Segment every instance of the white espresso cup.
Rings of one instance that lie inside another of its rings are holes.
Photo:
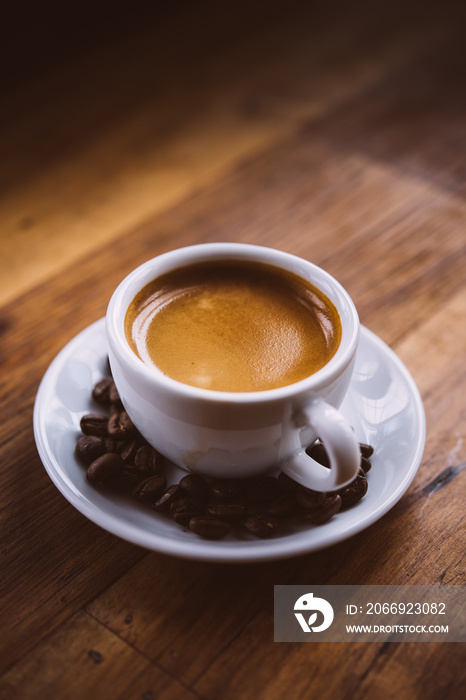
[[[150,260],[131,272],[121,283],[112,295],[107,312],[108,353],[113,377],[125,409],[142,436],[163,455],[180,467],[212,478],[244,478],[257,475],[278,467],[296,481],[313,490],[325,492],[341,488],[352,481],[358,472],[360,452],[353,429],[338,409],[349,387],[359,340],[359,321],[356,309],[349,295],[339,283],[325,271],[308,261],[275,249],[239,243],[207,243],[174,250]],[[170,378],[155,367],[144,363],[130,347],[125,334],[125,318],[127,310],[137,293],[158,276],[192,264],[216,260],[235,260],[265,263],[293,273],[321,290],[335,306],[340,318],[342,331],[340,344],[335,354],[320,370],[297,382],[277,388],[251,392],[224,392],[195,387]],[[319,437],[329,454],[330,470],[308,456],[306,450]]]

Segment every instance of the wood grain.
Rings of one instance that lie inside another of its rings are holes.
[[[213,61],[202,42],[212,42],[213,25],[189,13],[175,48],[171,42],[174,20],[163,33],[159,28],[130,35],[120,46],[104,45],[70,66],[57,65],[25,91],[14,91],[6,98],[0,123],[0,158],[3,166],[0,181],[1,236],[0,241],[0,301],[6,301],[75,261],[81,254],[107,242],[156,213],[179,202],[197,188],[207,184],[315,116],[328,114],[329,107],[341,104],[399,64],[407,53],[414,54],[439,41],[442,30],[429,28],[422,44],[407,31],[412,19],[392,28],[395,36],[383,34],[374,42],[374,27],[365,16],[349,16],[339,25],[330,24],[332,16],[317,17],[322,33],[315,31],[311,48],[306,24],[296,24],[296,10],[285,13],[278,8],[266,22],[258,9],[249,12],[238,44],[238,16],[231,25],[229,14],[219,19],[222,41]],[[269,24],[279,16],[280,32]],[[167,78],[167,62],[172,66]]]
[[[72,617],[44,642],[36,653],[31,654],[20,668],[14,668],[0,680],[0,692],[2,697],[17,698],[65,697],[71,699],[79,699],[87,695],[106,699],[135,697],[148,699],[159,698],[165,700],[188,700],[197,696],[163,672],[137,652],[84,613],[80,612]]]
[[[277,644],[273,642],[273,586],[279,584],[465,584],[464,556],[466,292],[465,181],[464,6],[452,2],[437,7],[413,2],[389,4],[329,2],[323,8],[295,1],[200,3],[165,8],[136,6],[131,17],[116,9],[107,22],[103,7],[90,24],[86,0],[71,24],[52,0],[58,25],[11,8],[15,29],[0,47],[0,56],[10,57],[12,69],[4,77],[0,120],[0,599],[2,606],[0,645],[0,698],[183,698],[274,700],[280,698],[458,698],[466,686],[464,651],[456,644]],[[354,297],[362,322],[393,348],[411,372],[421,392],[427,419],[427,440],[422,464],[409,490],[391,511],[361,534],[328,549],[285,561],[231,566],[179,560],[130,545],[94,525],[71,507],[48,479],[35,448],[31,415],[39,382],[53,357],[78,332],[103,315],[114,287],[134,266],[168,249],[216,239],[240,241],[280,248],[314,261],[336,276]]]

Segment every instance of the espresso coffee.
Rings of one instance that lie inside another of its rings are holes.
[[[270,265],[246,261],[219,261],[194,264],[162,275],[145,286],[136,296],[128,308],[125,320],[125,333],[131,348],[147,365],[154,366],[169,377],[183,383],[210,390],[234,392],[262,391],[285,386],[304,379],[326,365],[338,349],[341,337],[341,322],[335,306],[319,289],[294,274]]]

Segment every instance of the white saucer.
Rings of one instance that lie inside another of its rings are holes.
[[[86,413],[99,410],[91,397],[92,386],[107,372],[105,319],[100,319],[80,333],[60,352],[45,373],[37,394],[34,410],[34,433],[39,455],[52,481],[69,502],[92,521],[113,534],[143,547],[176,556],[194,559],[230,562],[241,562],[285,558],[318,550],[341,541],[363,530],[384,515],[403,495],[412,481],[420,464],[425,442],[425,415],[419,392],[409,372],[391,349],[369,330],[363,328],[354,376],[347,396],[341,410],[354,427],[359,441],[371,444],[375,450],[371,460],[373,466],[368,475],[369,488],[365,498],[348,510],[337,514],[328,523],[318,526],[291,526],[272,539],[260,540],[246,534],[240,538],[231,535],[220,541],[204,540],[175,523],[166,515],[159,514],[127,496],[118,496],[97,490],[86,482],[85,470],[77,461],[74,454],[81,416]],[[171,466],[167,475],[169,484],[174,483],[186,472]]]

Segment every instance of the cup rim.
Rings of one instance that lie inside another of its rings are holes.
[[[275,248],[251,244],[231,242],[203,243],[170,250],[146,261],[131,271],[120,283],[112,294],[107,308],[106,319],[107,342],[112,351],[150,383],[156,383],[172,393],[194,399],[223,403],[259,403],[280,400],[307,392],[316,392],[334,381],[352,361],[358,345],[360,329],[358,313],[350,295],[338,281],[324,269],[305,259]],[[150,367],[134,353],[127,340],[124,330],[124,319],[129,305],[138,291],[158,276],[177,268],[217,259],[248,260],[270,264],[292,272],[310,281],[327,295],[336,306],[342,325],[342,338],[335,354],[326,365],[311,375],[297,382],[277,388],[248,392],[230,392],[201,388],[185,384],[166,375],[155,367]],[[318,283],[314,278],[310,279],[303,274],[304,269],[318,279]],[[345,312],[345,326],[343,322],[342,308]]]

